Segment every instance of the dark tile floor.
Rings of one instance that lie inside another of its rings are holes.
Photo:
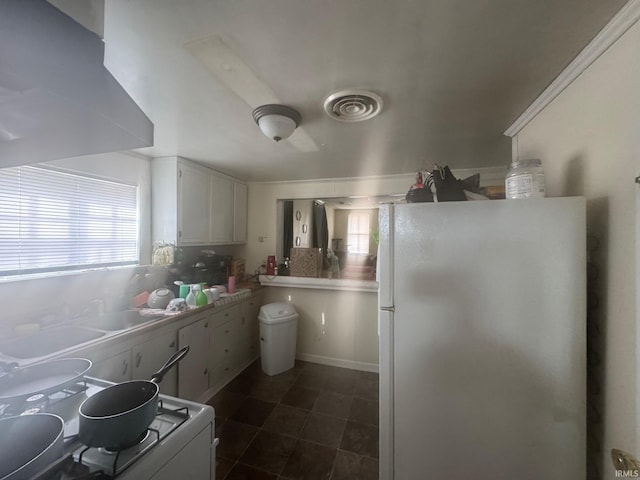
[[[216,480],[376,480],[378,476],[378,374],[351,370],[298,361],[293,369],[272,378],[263,373],[258,359],[208,402],[216,410],[216,433],[220,440],[217,452]]]

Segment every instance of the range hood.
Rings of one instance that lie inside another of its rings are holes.
[[[104,45],[99,36],[84,27],[44,0],[0,0],[0,168],[85,155],[127,150],[151,146],[153,142],[153,124],[103,65]]]

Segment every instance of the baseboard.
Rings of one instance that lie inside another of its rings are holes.
[[[310,354],[298,353],[296,356],[297,359],[303,361],[331,366],[363,371],[374,372],[379,372],[379,365],[372,363],[349,360]]]

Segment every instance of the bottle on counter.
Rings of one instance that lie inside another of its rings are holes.
[[[186,297],[185,300],[186,303],[188,308],[194,308],[197,306],[196,295],[194,292],[194,287],[197,285],[190,285],[189,288],[189,292]]]
[[[229,276],[228,279],[227,287],[227,291],[230,295],[231,294],[235,293],[236,289],[235,280],[235,276]]]
[[[193,290],[195,295],[196,303],[196,307],[199,307],[204,306],[208,304],[208,300],[206,295],[203,291],[202,289],[202,285],[198,284],[193,285]]]

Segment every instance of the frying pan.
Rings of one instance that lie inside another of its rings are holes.
[[[38,413],[38,414],[10,417],[0,420],[0,471],[0,480],[18,480],[32,478],[50,464],[63,457],[64,440],[63,436],[64,428],[64,421],[56,415]]]
[[[158,384],[167,372],[188,353],[190,347],[186,346],[172,355],[157,373],[153,374],[150,381],[137,380],[125,382],[108,387],[86,399],[79,407],[79,438],[81,442],[90,447],[103,447],[114,450],[124,449],[136,444],[146,431],[157,414],[159,388]]]
[[[79,381],[92,366],[91,360],[79,358],[69,358],[50,361],[21,368],[12,369],[0,377],[0,403],[10,403],[24,400],[37,393],[47,394],[56,392]]]

